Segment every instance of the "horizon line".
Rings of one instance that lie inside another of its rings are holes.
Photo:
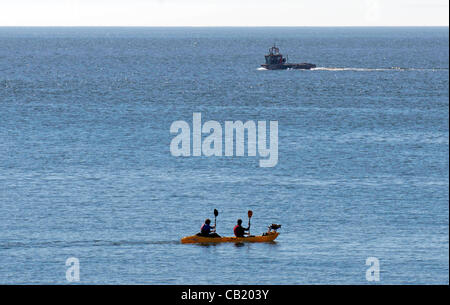
[[[282,27],[289,28],[296,28],[300,27],[309,28],[338,27],[342,28],[351,27],[377,28],[384,27],[399,27],[397,28],[406,27],[449,27],[449,25],[310,25],[254,25],[0,25],[0,28],[11,27],[76,27],[119,27],[151,28],[185,28],[189,27],[200,28],[278,28]]]

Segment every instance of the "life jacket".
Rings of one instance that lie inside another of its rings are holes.
[[[244,234],[245,232],[241,225],[236,225],[233,230],[236,237],[244,237]]]
[[[200,231],[202,234],[206,234],[206,235],[210,233],[211,229],[210,225],[207,224],[203,224]]]

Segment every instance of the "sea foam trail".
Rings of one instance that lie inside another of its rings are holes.
[[[317,71],[346,71],[367,72],[388,71],[433,71],[444,70],[448,70],[448,68],[405,68],[401,67],[381,68],[365,68],[345,67],[315,67],[317,68],[313,68],[310,70]]]
[[[437,71],[448,70],[448,68],[406,68],[402,67],[380,68],[368,68],[346,67],[315,67],[317,68],[312,68],[311,71],[346,71],[365,72],[369,72],[392,71]],[[260,67],[256,69],[259,71],[267,71],[269,70],[263,67]],[[285,70],[295,70],[297,69],[292,69],[288,69]],[[303,71],[305,70],[299,69],[299,71]]]

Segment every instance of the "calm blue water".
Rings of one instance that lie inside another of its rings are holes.
[[[381,284],[449,284],[449,76],[449,28],[20,28],[0,28],[0,283],[66,283],[66,258],[79,258],[81,283],[104,284],[366,284],[366,258],[375,256],[380,260]],[[170,124],[177,120],[192,121],[192,112],[201,112],[204,120],[277,120],[279,124],[279,162],[275,168],[259,168],[257,157],[174,158],[170,153]],[[201,246],[179,244],[180,238],[197,232],[204,219],[212,216],[213,208],[219,209],[218,233],[230,236],[237,217],[246,220],[247,209],[253,209],[252,233],[262,233],[271,222],[283,224],[276,244],[261,244]],[[320,68],[313,71],[262,71],[263,56],[275,41],[292,62],[313,62]]]

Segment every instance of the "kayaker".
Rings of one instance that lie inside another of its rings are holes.
[[[235,226],[233,230],[236,237],[244,237],[245,233],[246,230],[247,232],[250,228],[250,224],[248,228],[246,228],[242,227],[242,220],[240,219],[237,220],[237,225]]]
[[[216,233],[215,232],[215,226],[212,226],[210,225],[211,221],[210,219],[206,219],[204,224],[203,224],[201,228],[200,233],[201,236],[210,237],[221,237]]]

